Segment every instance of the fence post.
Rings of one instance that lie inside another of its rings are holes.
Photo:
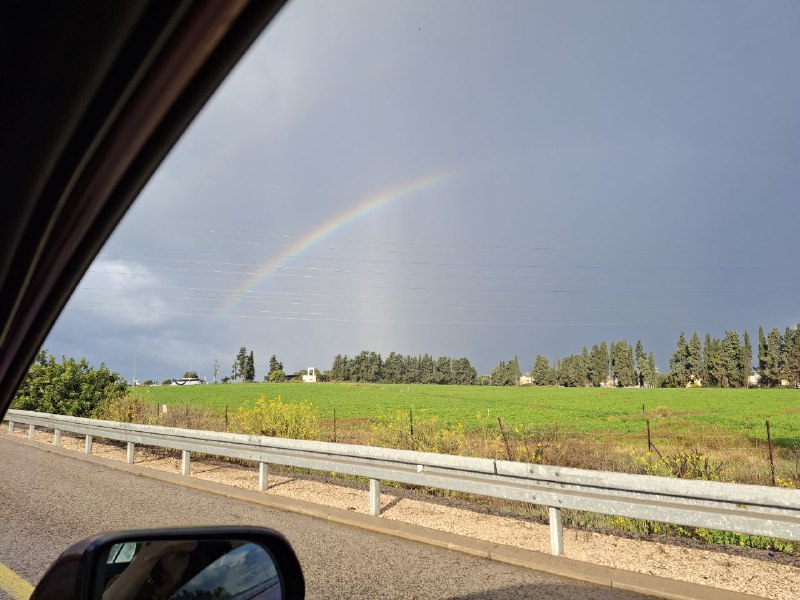
[[[549,517],[551,554],[555,556],[559,556],[563,554],[563,530],[561,509],[554,507],[548,507]]]
[[[8,432],[9,434],[13,434],[14,433],[15,425],[14,421],[9,420],[8,423]]]
[[[267,490],[268,486],[268,464],[260,461],[259,466],[259,473],[258,490],[262,492]]]
[[[92,454],[93,436],[88,434],[87,433],[85,440],[85,453],[88,455]]]
[[[60,446],[61,436],[61,430],[57,429],[55,431],[54,429],[53,444],[55,446]]]
[[[185,476],[190,475],[190,452],[186,450],[182,450],[182,459],[181,474]]]
[[[773,450],[771,440],[771,430],[769,421],[767,419],[766,423],[766,427],[768,447],[768,452],[771,471],[771,479],[773,488],[776,484],[775,468],[774,463]]]
[[[132,442],[127,442],[127,464],[134,464],[135,460],[135,444]]]
[[[650,426],[650,422],[648,418],[646,421],[647,435],[647,437],[648,451],[652,451],[651,433]]]
[[[369,494],[370,499],[369,514],[373,516],[380,516],[380,480],[374,479],[370,479]]]
[[[35,425],[31,424],[29,425],[28,438],[29,440],[33,440],[35,436]]]
[[[506,452],[506,460],[511,461],[514,459],[511,455],[511,452],[508,438],[502,423],[501,417],[499,415],[497,418],[499,428],[503,438],[505,446]]]

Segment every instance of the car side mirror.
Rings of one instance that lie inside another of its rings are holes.
[[[30,600],[130,600],[145,598],[180,600],[211,599],[261,600],[304,599],[305,586],[301,567],[290,545],[283,536],[273,530],[257,527],[226,527],[213,527],[123,531],[104,534],[87,538],[67,549],[51,566],[33,592]]]

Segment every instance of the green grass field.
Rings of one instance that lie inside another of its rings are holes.
[[[645,418],[650,418],[654,436],[667,436],[690,443],[697,438],[731,438],[733,443],[766,439],[765,420],[770,420],[773,442],[783,446],[800,446],[800,390],[692,389],[610,389],[455,386],[322,383],[314,384],[276,384],[254,383],[179,387],[175,386],[135,388],[134,392],[148,402],[178,406],[203,406],[234,411],[244,402],[257,399],[260,395],[277,396],[288,402],[308,401],[317,407],[323,419],[332,419],[334,408],[338,419],[382,419],[412,409],[418,417],[435,416],[445,423],[463,423],[467,429],[496,426],[498,415],[509,426],[522,425],[534,428],[557,428],[576,433],[608,433],[639,437],[645,430]]]

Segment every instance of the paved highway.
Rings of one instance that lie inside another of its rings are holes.
[[[565,599],[582,598],[599,600],[644,598],[638,595],[561,578],[518,567],[269,508],[117,471],[103,466],[47,452],[7,438],[0,438],[0,540],[0,562],[34,584],[64,548],[81,538],[104,530],[202,524],[251,524],[271,527],[283,533],[292,542],[305,571],[308,598],[422,598],[501,599],[520,598]]]

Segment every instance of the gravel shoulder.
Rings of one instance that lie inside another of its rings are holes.
[[[746,548],[703,544],[693,540],[637,537],[565,528],[565,556],[580,561],[752,594],[776,600],[794,600],[800,588],[800,557]],[[545,553],[549,553],[549,526],[533,519],[511,514],[500,507],[470,502],[457,498],[437,497],[406,489],[384,488],[381,495],[382,517],[488,541]],[[356,481],[319,475],[299,474],[270,467],[268,493],[362,513],[369,512],[367,486]],[[256,491],[258,483],[257,469],[209,457],[197,458],[193,454],[191,468],[193,477]],[[160,450],[137,447],[135,461],[138,465],[176,473],[180,472],[180,458]],[[125,446],[95,439],[92,454],[110,459],[126,461]],[[78,452],[84,451],[84,438],[62,434],[61,447]],[[52,443],[52,432],[36,430],[34,440],[43,443]],[[27,430],[18,430],[13,435],[27,437]]]

